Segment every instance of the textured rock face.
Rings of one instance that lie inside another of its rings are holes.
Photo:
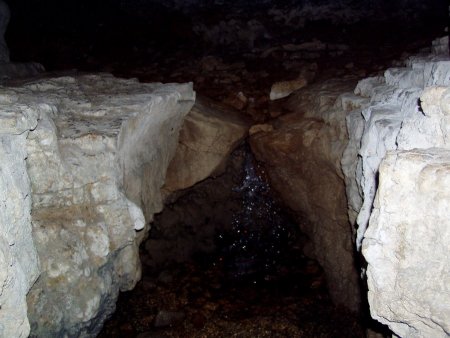
[[[448,335],[448,302],[440,300],[448,291],[448,234],[446,229],[449,217],[447,199],[448,154],[441,149],[449,150],[450,62],[448,58],[448,39],[435,40],[430,54],[417,55],[408,59],[403,67],[389,69],[381,76],[360,80],[353,93],[348,91],[351,79],[321,83],[294,93],[287,106],[296,113],[281,117],[272,123],[273,130],[265,128],[251,136],[252,149],[268,169],[272,183],[284,199],[300,215],[305,215],[310,222],[301,226],[313,244],[312,253],[324,268],[334,301],[356,310],[358,285],[352,257],[352,241],[360,248],[365,235],[364,254],[368,262],[369,300],[373,317],[388,325],[393,331],[401,336],[423,337]],[[386,168],[379,172],[380,163],[389,151],[399,151],[405,160],[399,164],[393,160],[386,160]],[[380,193],[371,222],[375,228],[366,233],[379,181],[387,185]],[[441,234],[436,255],[432,253],[433,234]],[[424,284],[421,277],[427,265],[431,265]],[[428,192],[433,186],[430,182],[436,179],[436,190]],[[399,245],[407,248],[398,255]],[[408,192],[412,193],[410,199],[402,198]],[[342,204],[347,196],[348,209]],[[435,222],[441,223],[438,227],[430,229]],[[432,201],[438,204],[437,211],[432,206]],[[404,208],[405,200],[412,204]],[[422,244],[422,232],[427,232]]]
[[[205,98],[197,100],[197,101],[192,109],[187,116],[181,129],[178,147],[168,169],[164,187],[165,194],[188,188],[212,175],[220,174],[225,168],[225,163],[231,153],[247,134],[249,127],[249,122],[241,115],[230,108],[225,107],[211,102]]]
[[[368,272],[369,298],[372,316],[390,327],[399,337],[447,337],[450,333],[450,270],[449,263],[450,223],[450,149],[432,149],[389,152],[380,166],[380,182],[369,225],[363,244],[363,252],[369,264]]]
[[[346,178],[350,220],[358,227],[357,246],[363,246],[363,253],[368,263],[367,272],[371,313],[374,318],[387,325],[398,335],[404,337],[445,337],[449,335],[448,319],[450,314],[449,291],[450,274],[448,267],[450,240],[448,231],[450,215],[448,205],[449,158],[450,140],[449,136],[450,116],[450,62],[448,58],[448,37],[433,42],[432,54],[415,56],[407,60],[404,67],[388,69],[382,77],[371,78],[360,81],[354,93],[368,102],[365,106],[350,113],[347,118],[350,141],[341,161]]]
[[[332,297],[335,302],[344,305],[353,310],[357,310],[360,302],[357,271],[354,269],[352,232],[348,222],[344,182],[339,161],[347,144],[347,135],[345,131],[345,114],[354,107],[347,104],[347,96],[339,97],[340,93],[350,90],[354,85],[355,79],[350,79],[332,80],[311,86],[294,95],[288,104],[295,113],[281,117],[275,122],[273,131],[261,132],[251,135],[251,146],[258,160],[262,161],[268,171],[272,185],[281,195],[284,201],[300,216],[306,216],[310,222],[300,222],[301,229],[310,237],[312,246],[309,254],[317,259],[324,268]]]
[[[356,110],[347,116],[347,124],[350,141],[342,160],[343,171],[346,176],[347,194],[349,198],[349,215],[352,223],[356,220],[358,230],[356,246],[360,247],[369,219],[377,186],[377,173],[379,165],[388,150],[422,148],[439,147],[448,146],[448,140],[446,135],[448,128],[441,116],[420,109],[418,105],[419,98],[424,88],[434,86],[450,86],[450,62],[447,54],[437,54],[423,55],[412,57],[406,61],[405,67],[387,69],[383,77],[375,77],[361,80],[355,89],[355,93],[362,100],[366,99],[366,103],[363,109]],[[443,50],[442,46],[449,45],[446,38],[435,41],[434,52]]]
[[[27,337],[30,330],[27,314],[26,294],[38,276],[39,272],[37,252],[33,243],[31,224],[31,188],[25,161],[27,156],[26,147],[26,141],[29,130],[36,128],[38,113],[32,110],[26,111],[13,109],[16,100],[13,94],[2,89],[0,97],[0,160],[1,164],[0,173],[0,286],[0,337]]]
[[[25,158],[31,183],[33,237],[40,261],[40,277],[27,296],[29,318],[33,336],[45,337],[50,336],[95,336],[104,320],[114,309],[119,290],[125,291],[133,287],[140,277],[138,246],[145,230],[140,232],[155,212],[160,211],[162,207],[160,191],[168,164],[175,151],[182,120],[193,104],[194,94],[190,85],[171,85],[141,84],[132,80],[120,80],[107,75],[86,75],[75,77],[69,76],[38,80],[2,90],[3,110],[17,111],[29,119],[35,118],[35,127],[22,142],[23,147],[17,160]],[[25,297],[26,289],[20,296]]]

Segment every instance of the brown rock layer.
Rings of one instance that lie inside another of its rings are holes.
[[[168,168],[164,187],[163,188],[165,194],[188,188],[201,181],[207,178],[221,173],[225,168],[225,163],[231,153],[236,147],[247,135],[250,123],[236,111],[232,108],[217,104],[205,98],[197,98],[196,103],[185,119],[183,126],[180,132],[179,143],[175,155]]]
[[[278,191],[285,202],[295,211],[299,218],[301,230],[309,236],[311,244],[308,254],[317,259],[324,268],[332,297],[335,303],[344,305],[353,310],[358,310],[360,300],[359,295],[358,278],[354,263],[352,233],[348,220],[345,187],[340,165],[340,159],[347,143],[347,136],[342,124],[345,120],[345,111],[337,98],[339,94],[347,91],[353,85],[353,81],[343,80],[328,81],[299,92],[289,101],[288,106],[295,112],[278,119],[273,123],[275,130],[253,134],[250,139],[251,147],[257,158],[265,164],[273,187]],[[306,222],[300,219],[307,217]]]

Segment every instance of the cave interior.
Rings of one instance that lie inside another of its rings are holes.
[[[60,1],[54,0],[7,0],[12,15],[5,36],[13,62],[39,62],[51,73],[78,72],[106,72],[123,78],[137,78],[142,82],[193,82],[197,95],[239,111],[252,124],[267,124],[291,112],[292,102],[268,99],[271,85],[276,82],[296,79],[301,68],[311,84],[348,76],[358,79],[377,75],[400,60],[429,46],[433,39],[443,35],[448,22],[447,1],[327,0],[186,0],[77,0]],[[164,210],[155,217],[141,246],[142,278],[134,290],[120,294],[116,311],[98,337],[366,337],[385,337],[391,334],[388,328],[371,319],[365,294],[365,281],[360,279],[361,305],[357,312],[331,301],[323,268],[311,254],[309,235],[302,232],[300,224],[309,222],[308,216],[295,212],[272,186],[263,162],[255,160],[248,140],[242,139],[228,156],[221,172],[205,179],[189,188],[174,192],[166,198]],[[365,264],[361,254],[354,249],[354,270],[359,272]],[[245,97],[245,104],[235,98]]]

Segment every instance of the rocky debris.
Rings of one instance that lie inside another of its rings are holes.
[[[243,93],[244,92],[238,92],[237,94],[233,93],[228,96],[224,101],[224,104],[226,104],[238,110],[242,110],[246,107],[248,103],[248,99],[247,98]]]
[[[172,311],[160,310],[157,314],[155,318],[154,325],[157,328],[172,326],[180,322],[185,318],[185,314],[182,312],[176,312]]]
[[[251,128],[249,130],[249,135],[251,136],[259,132],[270,132],[274,130],[274,127],[270,124],[258,124],[251,126]]]
[[[231,19],[221,21],[213,25],[205,25],[200,21],[193,27],[193,31],[198,35],[201,36],[204,41],[213,46],[233,46],[234,48],[244,46],[250,50],[254,48],[257,43],[261,40],[266,40],[270,39],[270,34],[262,23],[256,19],[247,20],[247,21],[236,18],[229,18]]]
[[[445,149],[433,148],[402,151],[389,151],[379,166],[379,184],[373,210],[363,244],[363,253],[368,263],[367,275],[369,290],[368,295],[372,316],[379,321],[389,326],[394,333],[401,337],[448,337],[450,330],[450,300],[449,296],[450,270],[448,265],[450,237],[450,146]]]
[[[16,324],[11,337],[20,336],[27,331],[24,301],[27,290],[37,277],[35,249],[39,255],[40,277],[27,295],[28,316],[32,329],[32,336],[78,336],[95,337],[103,322],[114,309],[119,290],[130,290],[140,278],[138,247],[145,231],[139,232],[163,206],[159,190],[163,183],[167,167],[177,145],[178,133],[184,117],[193,105],[194,94],[190,85],[141,84],[134,80],[123,80],[104,74],[99,75],[65,76],[27,81],[2,88],[1,113],[5,118],[2,129],[6,140],[17,139],[17,148],[12,142],[5,161],[17,166],[12,172],[17,181],[6,180],[20,202],[11,209],[8,222],[14,222],[14,233],[6,232],[6,243],[16,244],[2,256],[13,262],[8,278],[21,280],[13,288],[7,287],[1,296],[9,297],[2,302],[2,307],[15,301],[16,309],[10,313],[18,314],[17,318],[10,318],[2,323],[8,331]],[[32,227],[34,246],[30,238],[30,220]],[[30,179],[31,193],[28,187],[27,173]],[[24,323],[17,326],[19,319]]]
[[[270,92],[270,100],[275,100],[289,96],[291,93],[306,86],[307,84],[307,80],[303,78],[299,78],[294,80],[288,81],[276,82],[278,83],[273,84]]]
[[[99,334],[99,338],[128,336],[149,337],[276,337],[364,337],[364,333],[357,319],[345,310],[333,306],[328,295],[322,269],[315,261],[305,259],[299,250],[293,250],[285,261],[280,262],[278,271],[271,280],[263,280],[235,283],[231,283],[225,278],[226,270],[223,262],[211,255],[200,256],[198,261],[180,264],[170,267],[174,278],[170,283],[159,282],[156,276],[145,271],[146,275],[155,280],[156,288],[151,290],[145,289],[143,283],[139,283],[132,292],[122,294],[119,299],[117,311]],[[155,328],[156,318],[162,311],[184,314],[184,319],[170,326]]]
[[[230,108],[216,103],[205,98],[199,98],[192,109],[187,116],[180,133],[179,143],[175,155],[170,164],[167,173],[163,189],[166,196],[172,192],[188,188],[201,181],[211,176],[217,175],[223,172],[225,168],[225,164],[230,154],[243,140],[246,137],[250,124],[248,120],[237,112]]]
[[[285,105],[293,112],[279,118],[272,123],[273,130],[261,131],[251,135],[250,142],[257,159],[263,163],[269,174],[271,185],[278,192],[285,203],[297,213],[299,220],[306,216],[309,222],[300,222],[300,228],[311,240],[308,254],[318,260],[324,270],[333,300],[338,304],[344,305],[353,310],[358,310],[360,300],[357,273],[354,267],[352,248],[352,233],[348,224],[345,191],[341,169],[340,160],[347,143],[347,136],[344,122],[347,111],[343,109],[345,100],[340,94],[349,90],[354,86],[356,78],[331,79],[310,86],[295,93]]]
[[[295,91],[300,89],[308,85],[315,78],[318,67],[317,63],[308,63],[304,64],[296,64],[301,69],[298,77],[294,80],[277,82],[272,85],[269,97],[270,97],[270,100],[277,100],[288,96]],[[284,67],[289,69],[289,66]],[[290,65],[288,63],[285,65]]]

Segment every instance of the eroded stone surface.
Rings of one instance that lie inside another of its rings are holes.
[[[429,149],[389,152],[381,163],[379,173],[380,181],[369,226],[363,244],[363,253],[369,263],[367,273],[369,289],[368,295],[372,314],[374,318],[387,325],[400,337],[447,337],[450,333],[450,268],[449,264],[450,220],[450,150],[433,148]]]
[[[119,290],[125,291],[133,287],[140,277],[138,248],[143,232],[137,234],[162,206],[160,189],[164,182],[165,172],[177,145],[178,135],[183,119],[193,104],[194,96],[191,85],[141,84],[134,80],[121,80],[108,75],[84,75],[35,80],[21,85],[2,89],[2,111],[19,111],[26,119],[37,119],[37,125],[23,142],[22,160],[27,156],[26,162],[31,184],[33,237],[41,265],[41,275],[27,296],[29,318],[33,336],[96,336],[103,321],[114,309]]]
[[[14,93],[0,89],[0,173],[0,290],[0,337],[27,337],[30,331],[30,326],[27,317],[27,306],[25,297],[27,293],[39,274],[38,257],[32,238],[31,217],[31,188],[25,160],[27,156],[26,147],[26,139],[30,130],[35,128],[37,121],[37,112],[32,110],[28,111],[15,109],[17,100]]]
[[[448,58],[448,38],[436,40],[433,44],[432,54],[409,57],[404,67],[388,69],[382,77],[376,77],[360,81],[354,93],[371,101],[365,106],[350,113],[346,118],[350,141],[342,159],[342,165],[346,180],[350,222],[355,222],[358,229],[356,243],[358,248],[363,244],[363,254],[368,263],[367,272],[369,291],[369,301],[372,317],[389,326],[394,333],[402,337],[447,337],[449,333],[449,272],[448,268],[450,240],[448,232],[450,214],[448,210],[449,150],[450,62]]]
[[[388,150],[439,147],[448,147],[447,131],[448,117],[438,116],[425,106],[431,104],[437,95],[443,95],[442,90],[434,87],[446,87],[450,85],[450,62],[447,54],[431,54],[410,57],[405,63],[405,67],[399,67],[386,70],[383,77],[373,77],[360,81],[355,89],[354,93],[360,97],[369,99],[370,103],[348,115],[347,120],[347,125],[350,141],[342,159],[343,171],[346,177],[346,186],[349,203],[349,217],[352,224],[356,218],[357,234],[357,247],[360,248],[368,223],[377,186],[377,171],[380,163]],[[447,39],[438,39],[434,44],[433,51],[438,52],[444,50],[437,45],[448,45]],[[419,106],[419,99],[425,88],[432,91],[424,96],[424,106]]]
[[[347,217],[345,190],[340,161],[347,142],[347,135],[345,129],[345,117],[351,106],[347,104],[348,97],[339,95],[351,89],[357,81],[353,78],[329,80],[309,87],[293,95],[288,104],[294,113],[280,117],[273,124],[273,130],[267,129],[251,135],[251,146],[258,160],[262,161],[268,171],[272,185],[281,195],[283,199],[299,216],[301,229],[311,238],[311,247],[308,254],[317,259],[324,268],[331,294],[335,302],[344,305],[353,310],[357,310],[360,302],[357,272],[354,267],[352,233]]]
[[[168,168],[164,188],[165,194],[188,188],[212,175],[220,174],[225,168],[225,163],[231,153],[247,134],[250,125],[249,121],[230,108],[225,107],[211,102],[204,97],[196,102],[193,108],[189,113],[186,118],[180,133],[179,143],[175,155]]]

